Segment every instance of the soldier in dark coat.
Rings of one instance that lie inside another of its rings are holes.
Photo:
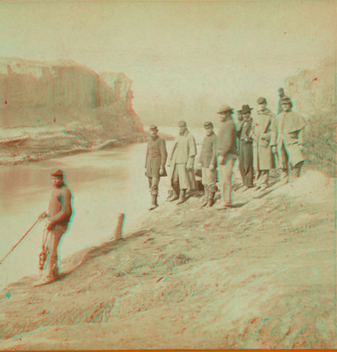
[[[244,187],[244,191],[248,189],[253,187],[253,148],[252,141],[253,143],[252,134],[252,126],[253,120],[251,117],[251,111],[254,109],[249,107],[249,105],[243,105],[241,110],[239,112],[243,118],[243,122],[239,128],[238,133],[238,137],[240,142],[239,161],[239,167]]]
[[[287,96],[285,95],[284,90],[283,88],[279,88],[278,90],[279,96],[278,106],[277,115],[281,113],[283,111],[284,111],[282,104],[282,99]]]
[[[150,125],[150,132],[151,136],[148,142],[147,149],[145,166],[146,170],[145,174],[148,178],[150,191],[152,200],[152,207],[148,210],[152,210],[158,207],[157,196],[158,198],[158,188],[160,177],[168,176],[167,175],[165,168],[167,157],[167,153],[166,144],[164,139],[158,136],[158,129],[156,125]]]
[[[232,181],[233,171],[237,157],[237,133],[235,124],[233,120],[233,109],[226,104],[221,106],[218,112],[220,116],[220,124],[218,132],[218,145],[217,149],[218,159],[218,168],[221,187],[221,200],[217,207],[219,209],[225,209],[232,206]]]
[[[264,97],[260,97],[257,101],[260,108],[257,112],[257,114],[254,118],[253,125],[253,133],[252,137],[254,140],[253,144],[254,148],[254,167],[256,174],[255,180],[257,189],[261,189],[263,190],[268,187],[269,171],[275,167],[274,162],[274,156],[270,145],[271,133],[271,125],[273,120],[275,116],[267,107],[267,101]]]
[[[217,137],[214,132],[214,126],[212,122],[207,122],[203,125],[206,131],[206,135],[202,143],[201,153],[200,154],[198,168],[202,170],[202,183],[204,187],[204,197],[202,201],[202,206],[206,206],[211,207],[214,203],[214,199],[217,188],[216,184],[217,180]]]

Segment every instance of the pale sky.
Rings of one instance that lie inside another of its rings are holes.
[[[139,116],[147,122],[159,117],[177,121],[184,118],[191,123],[217,119],[216,112],[219,106],[226,103],[238,110],[244,103],[256,107],[256,99],[260,96],[266,97],[272,110],[276,110],[277,90],[283,83],[284,78],[301,70],[314,68],[320,60],[334,53],[337,28],[337,1],[135,1],[29,2],[4,2],[0,3],[0,56],[39,60],[71,59],[97,71],[123,72],[133,81],[134,107]]]

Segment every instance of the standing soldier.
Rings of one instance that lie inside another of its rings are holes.
[[[270,145],[271,135],[271,126],[273,119],[275,116],[267,107],[267,100],[261,96],[257,101],[261,109],[257,111],[257,115],[254,119],[253,124],[253,136],[252,136],[254,140],[253,144],[254,148],[254,167],[256,174],[256,187],[263,190],[268,187],[269,170],[274,169],[274,156]]]
[[[217,209],[224,209],[232,205],[232,178],[234,165],[238,155],[237,144],[237,136],[236,127],[232,117],[233,109],[227,105],[224,105],[220,107],[218,114],[220,114],[220,125],[218,133],[218,148],[217,152],[218,156],[219,173],[221,186],[220,190],[221,192],[221,201]]]
[[[72,199],[72,193],[64,181],[64,175],[62,170],[59,170],[52,174],[51,174],[54,191],[52,193],[47,214],[46,211],[40,215],[40,218],[47,218],[47,222],[46,226],[47,236],[46,243],[43,243],[43,251],[41,254],[47,258],[43,268],[44,272],[42,280],[35,286],[45,285],[57,280],[59,277],[58,252],[62,237],[66,233],[72,214],[72,207],[71,203]]]
[[[243,122],[240,127],[238,133],[238,137],[240,141],[239,163],[239,167],[244,187],[243,191],[253,187],[253,159],[252,132],[252,128],[253,120],[251,117],[251,111],[254,109],[249,107],[249,105],[243,105],[239,113],[241,113],[243,118]]]
[[[195,190],[194,162],[197,152],[195,138],[190,133],[187,128],[187,125],[185,121],[181,121],[178,123],[179,129],[179,135],[176,139],[169,161],[168,166],[170,166],[170,172],[169,176],[172,188],[172,194],[168,201],[173,201],[179,198],[178,204],[185,202],[186,192],[188,190]],[[180,190],[180,198],[179,195],[179,188]]]
[[[279,114],[273,121],[271,128],[272,130],[272,137],[270,145],[272,146],[273,153],[276,154],[278,167],[281,171],[281,180],[286,183],[289,178],[289,163],[295,171],[295,176],[299,177],[303,165],[305,160],[303,152],[304,144],[304,129],[307,122],[300,115],[292,111],[292,103],[289,97],[283,97],[282,102],[284,111]]]
[[[152,200],[152,207],[148,210],[152,210],[158,207],[157,199],[158,195],[158,188],[160,177],[168,176],[166,172],[165,167],[167,156],[166,144],[164,139],[158,136],[158,129],[156,125],[150,125],[150,140],[148,141],[145,166],[146,169],[145,174],[148,178],[150,191]]]
[[[287,96],[285,96],[284,90],[283,88],[279,88],[278,90],[279,96],[278,106],[277,115],[281,113],[284,110],[282,104],[282,99]]]
[[[217,188],[216,184],[217,180],[217,137],[214,133],[214,127],[212,122],[205,122],[204,127],[206,131],[206,135],[203,141],[200,155],[198,168],[202,170],[202,183],[204,186],[205,193],[202,202],[202,206],[206,206],[211,207],[214,203],[214,199]]]

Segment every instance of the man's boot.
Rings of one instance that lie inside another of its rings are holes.
[[[177,205],[184,203],[186,199],[185,197],[186,195],[186,189],[181,189],[180,192],[180,197],[178,203],[177,201]]]
[[[208,197],[209,199],[209,187],[210,186],[206,185],[204,187],[204,195],[201,201],[201,206],[203,207],[207,205],[209,200]]]
[[[157,202],[157,194],[153,194],[151,195],[152,201],[152,203],[150,209],[149,209],[150,211],[153,210],[159,206]]]
[[[179,189],[177,185],[173,184],[172,188],[173,190],[172,189],[172,194],[171,196],[167,201],[171,202],[176,200],[179,199],[178,191]]]
[[[209,193],[208,204],[207,202],[207,207],[212,207],[215,202],[215,192],[211,191]]]

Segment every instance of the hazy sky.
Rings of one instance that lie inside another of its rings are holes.
[[[134,108],[141,118],[149,120],[159,117],[174,120],[202,121],[216,119],[215,113],[220,104],[227,103],[238,109],[246,103],[256,107],[256,99],[262,95],[268,99],[270,107],[275,110],[277,99],[277,90],[287,76],[295,74],[299,70],[312,68],[325,57],[334,52],[337,29],[337,1],[152,1],[142,1],[60,2],[56,1],[52,3],[40,2],[0,2],[0,56],[18,57],[39,60],[72,59],[97,71],[123,72],[133,80]]]

